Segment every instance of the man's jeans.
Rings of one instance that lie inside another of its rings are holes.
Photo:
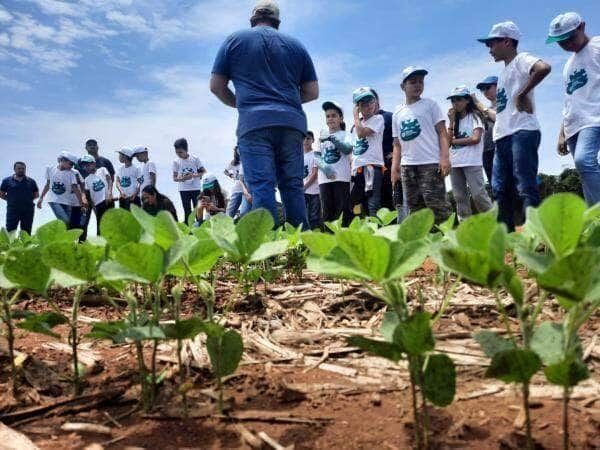
[[[592,206],[600,202],[600,127],[591,127],[583,129],[577,134],[571,137],[567,142],[569,150],[573,154],[575,166],[581,178],[584,196],[588,205]]]
[[[305,200],[306,204],[309,223],[311,229],[319,229],[321,226],[321,209],[320,194],[305,194]]]
[[[250,131],[239,138],[238,143],[242,165],[244,169],[244,179],[253,198],[252,209],[264,208],[271,212],[276,225],[279,225],[279,215],[276,203],[275,188],[279,188],[287,222],[295,226],[302,224],[304,229],[309,230],[304,197],[303,180],[303,151],[302,146],[303,134],[295,129],[283,127],[271,127]]]
[[[48,203],[57,219],[63,221],[69,228],[71,221],[72,206],[53,202]]]
[[[231,194],[227,207],[226,212],[229,216],[233,218],[236,214],[239,208],[240,211],[239,216],[240,218],[251,210],[252,206],[246,199],[241,191]]]
[[[21,207],[14,208],[8,207],[6,211],[6,230],[9,232],[16,230],[20,223],[20,231],[25,231],[31,235],[32,227],[34,216],[34,207],[32,204],[31,206]]]
[[[512,135],[507,136],[497,141],[494,161],[492,178],[493,194],[499,206],[499,220],[505,223],[511,232],[515,230],[513,191],[515,187],[523,203],[523,208],[536,207],[540,204],[540,197],[537,185],[537,177],[539,161],[538,156],[538,148],[540,143],[541,135],[538,130],[520,130]]]

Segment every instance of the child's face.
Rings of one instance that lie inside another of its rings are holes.
[[[61,170],[68,170],[73,168],[74,164],[70,160],[62,158],[59,162],[59,166]]]
[[[146,162],[148,159],[148,153],[146,152],[140,152],[142,153],[138,153],[135,155],[138,161],[141,162]]]
[[[486,46],[490,49],[489,53],[496,62],[503,61],[508,54],[511,48],[510,40],[507,38],[497,38],[486,42]]]
[[[119,161],[120,163],[125,164],[131,162],[131,160],[125,155],[121,153],[119,153]]]
[[[407,78],[401,85],[402,90],[404,91],[406,96],[410,98],[418,98],[422,95],[424,88],[424,80],[425,76],[416,74]]]
[[[342,117],[337,110],[334,109],[330,109],[325,111],[326,124],[330,130],[339,130],[341,127]]]
[[[376,113],[377,109],[377,103],[374,97],[368,97],[358,103],[359,109],[364,119],[368,119]]]
[[[186,159],[188,156],[188,151],[184,149],[180,148],[176,148],[175,151],[175,152],[179,158]]]
[[[96,172],[97,168],[95,163],[88,163],[85,167],[86,172],[90,174],[92,174]]]
[[[468,103],[468,99],[464,97],[452,97],[451,100],[452,106],[456,112],[462,112],[465,110]]]
[[[497,93],[497,86],[496,84],[492,84],[490,85],[482,86],[481,91],[485,97],[485,98],[491,102],[495,101]]]
[[[304,152],[310,152],[312,149],[312,147],[314,140],[311,136],[308,135],[304,138],[303,145]]]

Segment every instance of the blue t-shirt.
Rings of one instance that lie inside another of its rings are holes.
[[[0,188],[0,191],[7,192],[7,208],[12,210],[32,208],[33,206],[34,194],[39,191],[37,184],[34,180],[26,176],[20,181],[16,180],[13,176],[9,176],[2,181]]]
[[[299,41],[268,26],[257,26],[250,29],[237,32],[228,37],[219,50],[211,73],[224,76],[233,82],[236,96],[236,107],[239,113],[237,136],[240,137],[252,130],[269,127],[291,127],[305,134],[307,129],[306,117],[301,107],[300,88],[304,83],[318,80],[313,63],[307,51]]]

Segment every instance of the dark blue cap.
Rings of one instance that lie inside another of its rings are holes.
[[[477,84],[475,88],[480,89],[483,87],[490,85],[497,85],[498,81],[498,77],[496,76],[487,76],[484,80]]]

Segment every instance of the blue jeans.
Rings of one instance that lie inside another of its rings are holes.
[[[227,207],[226,214],[233,218],[236,214],[239,209],[240,211],[239,217],[241,217],[251,210],[252,206],[246,199],[241,191],[231,194]]]
[[[577,134],[568,139],[567,145],[574,158],[575,166],[581,178],[584,195],[586,202],[590,207],[600,202],[600,127],[591,127],[583,129]]]
[[[309,224],[311,229],[319,229],[321,225],[321,209],[320,194],[305,194],[305,199],[306,205]]]
[[[513,205],[513,194],[515,187],[523,203],[523,208],[536,207],[540,204],[540,197],[537,185],[537,176],[539,161],[538,152],[541,136],[540,130],[520,130],[512,135],[507,136],[497,141],[493,167],[492,184],[494,197],[497,201],[499,209],[499,220],[507,225],[509,231],[514,231],[515,227]]]
[[[239,138],[238,143],[242,165],[244,169],[244,180],[253,198],[252,209],[264,208],[271,212],[276,225],[279,225],[279,215],[276,203],[275,188],[278,187],[284,208],[287,222],[294,226],[302,224],[304,229],[309,229],[304,198],[303,179],[303,151],[302,146],[303,134],[295,129],[283,127],[269,127],[250,131]]]
[[[71,221],[72,206],[53,202],[48,203],[57,219],[63,221],[69,228]]]

